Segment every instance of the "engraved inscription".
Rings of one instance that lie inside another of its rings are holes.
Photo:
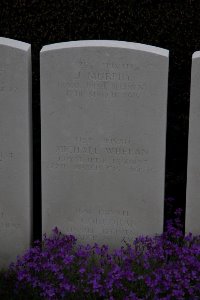
[[[88,236],[93,241],[98,238],[105,239],[107,240],[109,237],[113,239],[118,239],[122,240],[131,241],[133,236],[136,234],[136,227],[132,219],[127,210],[102,209],[83,209],[79,208],[75,210],[75,217],[79,225],[78,228],[75,224],[68,227],[67,231],[72,233],[76,233],[76,237],[80,238],[82,240],[88,240]]]
[[[102,171],[107,170],[119,172],[125,169],[134,172],[152,172],[153,168],[149,164],[149,150],[144,147],[145,146],[134,145],[129,137],[125,138],[111,137],[106,137],[97,141],[94,137],[80,136],[76,136],[76,137],[68,139],[66,145],[57,145],[55,153],[55,160],[50,162],[49,163],[49,168],[54,169],[61,169],[70,168],[74,170],[85,171]]]
[[[5,163],[13,160],[14,158],[14,153],[10,151],[10,152],[1,151],[0,149],[0,167]]]
[[[0,232],[5,232],[5,228],[7,230],[18,230],[20,227],[21,226],[20,223],[17,223],[13,221],[9,220],[4,211],[0,210]]]
[[[132,64],[124,63],[120,64],[115,62],[104,62],[94,65],[90,62],[83,59],[79,59],[77,67],[81,68],[75,74],[71,73],[62,81],[58,82],[58,87],[65,90],[64,94],[68,97],[73,97],[77,98],[82,97],[86,97],[89,99],[94,100],[98,97],[105,98],[109,101],[119,97],[123,99],[123,97],[130,98],[139,98],[145,87],[145,83],[137,80],[135,76],[133,76],[133,71],[137,72],[140,68]]]

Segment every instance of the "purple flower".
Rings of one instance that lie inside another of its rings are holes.
[[[98,244],[90,245],[77,245],[75,236],[69,235],[63,235],[57,227],[54,228],[50,237],[44,235],[42,243],[36,241],[33,247],[26,251],[23,256],[17,258],[17,262],[11,264],[7,275],[10,273],[16,275],[16,282],[15,286],[16,292],[25,291],[27,287],[32,288],[42,299],[53,300],[68,299],[66,298],[80,299],[80,294],[82,299],[121,299],[126,300],[130,299],[135,300],[159,299],[166,300],[174,299],[178,300],[187,299],[200,299],[200,236],[193,236],[191,233],[184,236],[180,219],[182,212],[178,209],[175,214],[175,219],[168,222],[166,231],[162,235],[158,235],[154,237],[142,236],[136,238],[132,245],[128,244],[124,247],[110,251],[107,245],[98,246]]]

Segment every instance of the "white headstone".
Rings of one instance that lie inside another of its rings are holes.
[[[49,233],[55,225],[63,232],[73,234],[78,237],[80,242],[91,242],[106,243],[112,246],[119,246],[123,239],[130,241],[139,234],[150,234],[161,233],[163,228],[165,153],[167,100],[168,64],[168,51],[160,48],[128,42],[114,41],[77,41],[44,46],[41,52],[41,108],[42,140],[42,204],[43,232]]]
[[[31,237],[31,169],[30,158],[31,134],[30,130],[31,100],[31,47],[29,44],[1,37],[0,40],[0,267],[6,267],[11,262],[16,260],[17,255],[21,255],[30,245]]]
[[[191,88],[190,105],[189,128],[188,153],[187,183],[186,204],[186,223],[185,230],[186,228],[186,233],[191,232],[194,234],[200,234],[200,52],[196,52],[193,54],[192,61]]]

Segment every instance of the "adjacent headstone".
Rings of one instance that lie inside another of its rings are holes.
[[[31,47],[29,44],[1,37],[0,40],[0,267],[6,267],[20,255],[30,246],[31,236],[31,163],[30,159],[31,135],[30,127],[31,115]]]
[[[200,234],[200,52],[196,52],[193,54],[192,61],[191,88],[190,106],[189,127],[188,152],[187,182],[186,205],[186,223],[185,230],[186,228],[186,233],[191,232],[194,234]]]
[[[168,64],[168,51],[160,48],[130,42],[112,41],[77,41],[44,46],[41,52],[41,103],[42,147],[42,207],[43,233],[50,233],[53,227],[57,226],[63,233],[74,234],[81,243],[105,243],[115,247],[120,245],[122,240],[131,241],[139,234],[150,235],[163,232],[165,153],[167,102]]]

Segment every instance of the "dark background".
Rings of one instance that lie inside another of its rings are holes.
[[[169,82],[168,95],[168,119],[166,161],[166,179],[165,198],[171,197],[175,198],[173,209],[177,207],[185,208],[187,157],[188,124],[191,64],[191,58],[194,51],[200,50],[200,0],[183,0],[177,1],[155,0],[31,0],[0,0],[0,36],[22,41],[32,44],[33,94],[33,171],[34,179],[33,183],[34,217],[34,240],[41,237],[41,194],[40,141],[40,118],[39,53],[43,45],[67,41],[97,39],[119,40],[143,43],[168,49],[170,53]],[[169,211],[165,208],[165,219],[171,216]]]

